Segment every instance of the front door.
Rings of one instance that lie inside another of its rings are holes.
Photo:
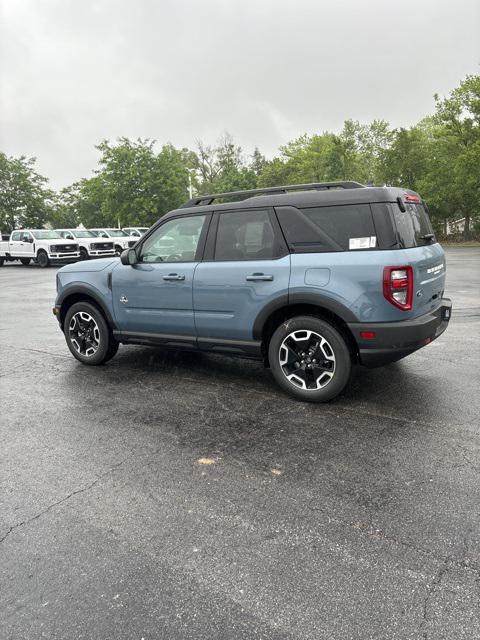
[[[258,337],[254,332],[255,321],[270,303],[275,304],[282,298],[287,302],[290,271],[290,257],[272,209],[244,210],[218,212],[218,221],[212,222],[210,236],[217,225],[215,246],[212,255],[199,264],[195,272],[194,287],[194,300],[195,320],[199,346],[208,349],[254,353],[257,348]]]
[[[206,227],[209,220],[209,214],[200,214],[169,219],[147,236],[137,247],[137,263],[130,266],[119,264],[112,272],[112,288],[114,312],[119,329],[124,336],[131,339],[137,338],[162,342],[196,344],[196,338],[193,312],[192,293],[194,273],[201,255]]]

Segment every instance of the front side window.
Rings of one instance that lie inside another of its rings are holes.
[[[21,232],[14,232],[13,234],[12,232],[11,240],[14,241],[20,241],[21,237]]]
[[[206,219],[205,215],[183,217],[170,220],[161,225],[142,245],[139,257],[139,262],[146,263],[171,262],[190,262],[195,260],[197,250],[202,230]]]
[[[215,261],[222,261],[253,260],[272,259],[279,257],[280,250],[275,241],[275,234],[270,219],[268,211],[264,210],[257,211],[241,211],[221,213],[219,217],[215,251]]]

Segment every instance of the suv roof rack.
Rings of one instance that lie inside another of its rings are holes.
[[[364,188],[364,185],[354,181],[341,181],[339,182],[331,182],[288,185],[276,187],[251,189],[252,190],[237,191],[198,196],[191,199],[182,205],[180,208],[184,208],[196,206],[210,205],[216,200],[223,198],[232,198],[236,200],[243,200],[258,195],[264,195],[285,194],[291,191],[322,190],[339,189],[349,189]]]

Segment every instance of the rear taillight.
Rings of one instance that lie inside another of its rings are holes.
[[[413,297],[413,271],[411,266],[392,266],[384,268],[383,275],[383,292],[385,299],[398,308],[404,310],[411,310]]]

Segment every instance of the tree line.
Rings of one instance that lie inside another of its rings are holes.
[[[445,234],[447,221],[465,219],[463,238],[480,237],[480,75],[469,75],[446,97],[435,96],[435,112],[411,127],[394,129],[383,119],[364,124],[354,120],[346,120],[341,131],[301,136],[281,147],[275,157],[267,159],[257,147],[249,157],[227,132],[212,146],[198,139],[195,150],[179,149],[167,143],[158,150],[154,140],[120,138],[113,143],[105,140],[98,145],[99,165],[91,177],[83,179],[57,192],[49,188],[47,179],[35,170],[35,158],[9,157],[0,151],[0,228],[3,233],[22,227],[123,226],[149,226],[170,210],[177,207],[189,198],[189,185],[197,195],[289,184],[345,180],[354,180],[364,184],[402,186],[419,192],[428,203],[432,221],[438,233]]]

